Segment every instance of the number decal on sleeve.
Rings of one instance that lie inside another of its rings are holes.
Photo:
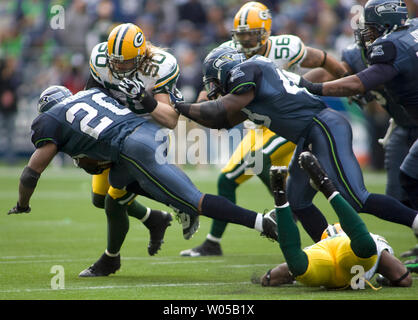
[[[276,46],[279,46],[280,48],[275,47],[275,59],[286,59],[289,57],[290,53],[290,51],[288,47],[287,47],[290,43],[290,38],[288,37],[281,37],[276,40]]]

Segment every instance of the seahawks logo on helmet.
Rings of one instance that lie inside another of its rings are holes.
[[[383,14],[397,12],[398,6],[397,4],[393,3],[385,3],[381,5],[375,7],[376,14],[380,16]]]
[[[225,64],[234,60],[233,57],[234,54],[232,53],[227,53],[223,55],[214,60],[213,65],[213,67],[217,70],[218,70]]]
[[[139,47],[143,44],[144,38],[142,33],[140,32],[135,36],[134,41],[133,43],[135,47]]]

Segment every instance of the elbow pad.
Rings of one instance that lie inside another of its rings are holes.
[[[23,186],[27,188],[33,189],[35,188],[40,177],[40,174],[34,170],[27,166],[23,169],[20,179],[20,181]]]

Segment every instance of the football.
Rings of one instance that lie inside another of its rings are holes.
[[[88,173],[94,175],[102,173],[104,170],[111,167],[112,163],[111,161],[101,161],[88,157],[85,156],[81,157],[74,157],[73,159],[75,166],[83,169]]]

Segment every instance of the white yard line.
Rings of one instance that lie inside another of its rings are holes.
[[[186,287],[209,286],[218,286],[233,285],[252,284],[248,281],[243,282],[236,282],[202,283],[170,283],[152,284],[130,285],[121,285],[99,286],[77,287],[69,287],[62,289],[54,290],[50,288],[44,288],[22,289],[4,290],[0,290],[0,293],[21,293],[42,292],[51,291],[49,292],[70,291],[93,290],[120,289],[130,289],[136,288],[140,289],[142,288],[165,287]]]

